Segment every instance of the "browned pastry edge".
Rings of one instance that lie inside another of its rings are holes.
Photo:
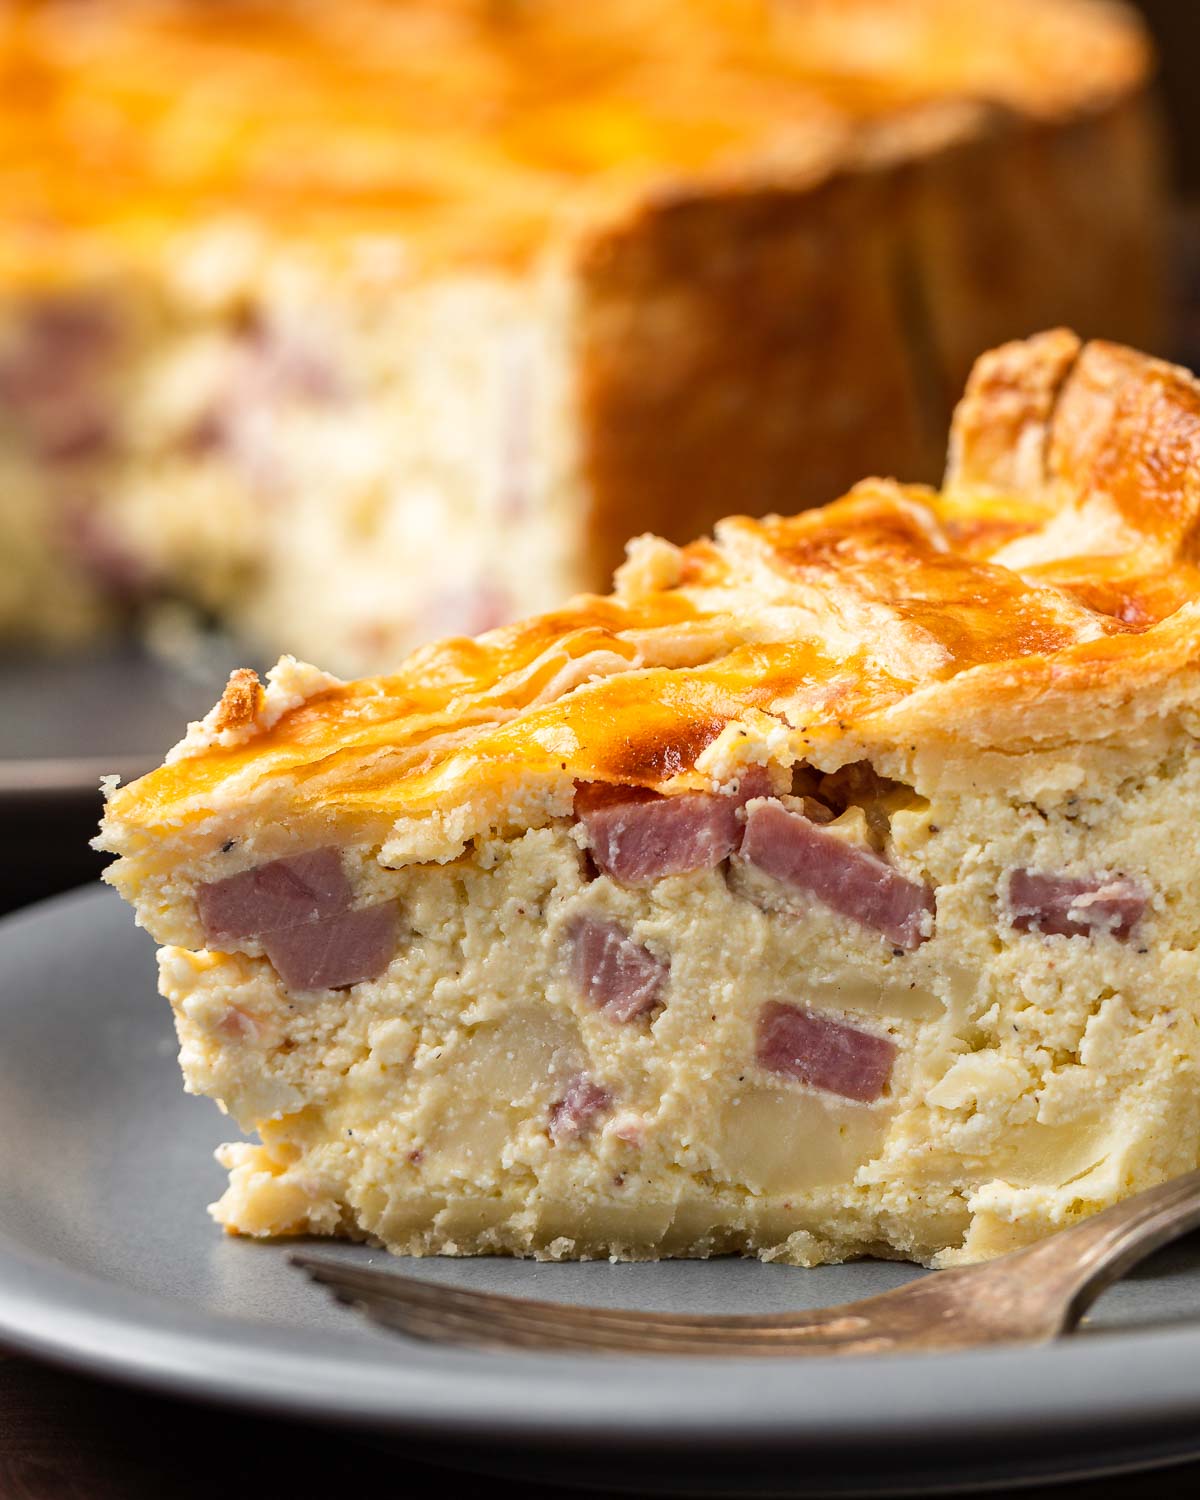
[[[256,673],[252,669],[238,668],[231,673],[218,704],[212,726],[214,733],[219,734],[240,730],[254,724],[262,706],[264,691]]]

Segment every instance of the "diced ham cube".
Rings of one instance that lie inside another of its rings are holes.
[[[591,855],[602,871],[626,886],[644,885],[671,875],[688,874],[717,866],[737,848],[742,830],[738,812],[748,799],[769,794],[770,786],[766,771],[756,766],[743,774],[736,794],[722,795],[694,792],[666,797],[641,788],[585,784],[576,791],[575,812],[584,826]]]
[[[669,974],[669,966],[632,938],[618,923],[589,917],[582,917],[570,924],[569,935],[572,946],[571,967],[574,981],[591,1004],[615,1021],[629,1022],[648,1012],[660,1002]]]
[[[112,306],[98,299],[49,297],[27,305],[15,331],[16,337],[0,355],[0,402],[41,458],[51,461],[91,458],[109,449],[115,436],[111,418],[111,366],[121,344],[121,331]]]
[[[230,943],[330,917],[348,908],[353,895],[337,848],[328,847],[273,861],[197,888],[197,905],[207,944],[218,949]]]
[[[1091,936],[1107,932],[1119,939],[1127,939],[1144,914],[1148,900],[1146,890],[1126,877],[1105,877],[1075,878],[1016,869],[1010,873],[1007,894],[1010,924],[1018,930],[1069,936]]]
[[[197,907],[208,944],[214,947],[232,946],[245,939],[259,939],[283,983],[291,990],[338,988],[376,977],[386,969],[396,951],[399,922],[398,902],[390,900],[365,908],[351,909],[352,889],[337,848],[329,847],[274,861],[197,888]]]
[[[396,951],[400,910],[394,899],[370,907],[347,910],[325,918],[301,923],[264,934],[264,949],[284,984],[292,991],[343,987],[377,977],[386,969]]]
[[[562,1095],[551,1107],[549,1117],[549,1133],[556,1142],[578,1138],[588,1132],[600,1117],[610,1109],[613,1101],[610,1093],[582,1072],[571,1077]]]
[[[898,1049],[889,1039],[846,1025],[818,1012],[773,1000],[762,1006],[758,1020],[756,1059],[760,1067],[821,1090],[866,1104],[879,1098],[887,1086]]]
[[[748,807],[740,854],[750,864],[791,887],[807,892],[836,912],[878,932],[901,949],[914,950],[931,935],[935,895],[927,885],[908,879],[872,851],[849,843],[800,812],[791,811],[776,799],[752,801]]]

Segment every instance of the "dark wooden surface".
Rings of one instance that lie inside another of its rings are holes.
[[[382,1450],[351,1436],[167,1400],[86,1379],[0,1352],[0,1500],[240,1500],[248,1496],[337,1497],[355,1490],[381,1500],[401,1495],[410,1500],[441,1494],[504,1500],[598,1499],[596,1491],[479,1476],[452,1468],[461,1448],[436,1463],[401,1449]],[[1200,1464],[1113,1480],[1013,1492],[1031,1500],[1164,1500],[1200,1494]]]
[[[397,1451],[382,1451],[352,1437],[160,1399],[69,1374],[0,1352],[0,1500],[242,1500],[250,1495],[305,1500],[309,1496],[349,1495],[352,1485],[375,1500],[401,1495],[410,1500],[443,1492],[501,1500],[520,1494],[530,1500],[566,1493],[558,1489],[452,1473]]]

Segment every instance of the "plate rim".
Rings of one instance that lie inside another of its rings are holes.
[[[613,1379],[598,1379],[596,1357],[439,1350],[405,1361],[405,1340],[395,1337],[396,1360],[386,1359],[387,1347],[321,1345],[309,1330],[210,1314],[51,1260],[6,1233],[0,1217],[0,1344],[69,1368],[172,1395],[279,1415],[408,1434],[564,1444],[620,1442],[631,1447],[841,1449],[866,1441],[877,1447],[1017,1439],[1027,1442],[1085,1430],[1112,1439],[1142,1430],[1194,1426],[1200,1418],[1200,1325],[1083,1333],[1048,1348],[990,1349],[957,1354],[817,1357],[755,1361],[609,1356],[602,1363]],[[60,942],[64,923],[120,899],[103,887],[87,886],[0,917],[0,953],[51,923]]]
[[[1140,1430],[1193,1432],[1200,1409],[1200,1334],[1175,1330],[1082,1335],[1053,1348],[989,1350],[961,1354],[726,1361],[606,1357],[605,1364],[628,1396],[588,1413],[582,1403],[595,1395],[597,1361],[586,1357],[453,1351],[435,1365],[388,1365],[346,1353],[289,1348],[288,1330],[240,1319],[211,1318],[66,1267],[46,1269],[0,1234],[0,1339],[6,1348],[76,1371],[163,1394],[277,1416],[433,1438],[482,1438],[507,1443],[621,1443],[631,1447],[841,1449],[866,1441],[881,1449],[1052,1438],[1103,1429],[1110,1444]],[[709,1377],[704,1383],[754,1385],[749,1409],[688,1407],[677,1399],[690,1371]],[[839,1400],[857,1384],[880,1383],[887,1366],[896,1369],[885,1404]],[[97,1286],[113,1298],[152,1310],[142,1322],[84,1303]],[[1100,1342],[1125,1346],[1115,1391],[1087,1376],[1118,1361],[1095,1359]],[[778,1397],[806,1366],[820,1371],[821,1381],[786,1393],[810,1402],[804,1420]],[[251,1368],[236,1366],[220,1330],[241,1334],[243,1349],[253,1343]],[[1047,1378],[1030,1383],[1030,1355],[1058,1366]],[[933,1398],[916,1405],[902,1397],[920,1386]],[[1046,1399],[1046,1387],[1073,1393],[1068,1401]],[[517,1360],[523,1365],[521,1381],[511,1379]]]
[[[0,799],[14,799],[45,796],[95,796],[99,810],[101,779],[116,775],[122,785],[140,778],[154,768],[161,759],[148,754],[117,754],[109,756],[18,758],[0,757]]]

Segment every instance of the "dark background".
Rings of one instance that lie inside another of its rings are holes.
[[[1160,82],[1165,99],[1177,187],[1190,198],[1200,194],[1200,0],[1136,0],[1148,21],[1158,44],[1160,59]]]

